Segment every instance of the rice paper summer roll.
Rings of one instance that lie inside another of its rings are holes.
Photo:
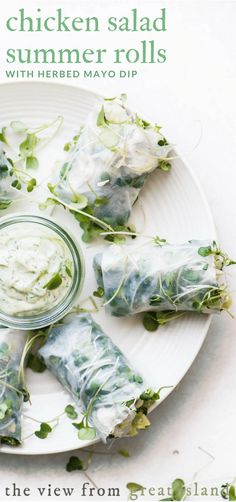
[[[160,127],[149,123],[143,120],[135,113],[128,108],[124,96],[112,99],[100,101],[89,116],[79,135],[75,139],[74,145],[60,171],[60,179],[51,189],[55,198],[76,211],[82,209],[91,216],[95,217],[114,227],[124,225],[128,222],[132,208],[148,176],[157,168],[168,171],[171,166],[167,156],[171,148],[160,131]],[[75,217],[79,220],[84,231],[84,239],[88,239],[88,228],[96,229],[96,221],[85,217],[79,213],[75,213]]]
[[[154,392],[150,390],[140,374],[135,371],[120,350],[104,332],[99,325],[95,322],[90,314],[68,315],[62,324],[54,327],[49,335],[46,344],[40,349],[39,353],[47,366],[61,383],[71,394],[84,413],[84,419],[81,428],[93,427],[98,435],[104,442],[109,437],[135,436],[139,429],[145,429],[150,423],[146,415],[150,407],[159,397],[159,392]]]
[[[21,442],[21,413],[23,401],[23,395],[21,391],[21,387],[19,375],[19,371],[20,363],[26,340],[26,335],[24,333],[6,328],[0,328],[0,443],[12,446],[18,446]]]
[[[111,245],[102,253],[96,255],[94,259],[94,268],[98,286],[104,290],[105,304],[113,316],[127,316],[147,311],[174,313],[180,311],[194,311],[202,313],[213,313],[228,309],[230,301],[222,270],[226,266],[234,263],[218,249],[215,242],[195,241],[175,245],[169,244],[157,245],[154,240],[144,245]],[[163,316],[163,323],[167,317]]]

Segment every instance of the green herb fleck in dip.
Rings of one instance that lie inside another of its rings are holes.
[[[5,227],[0,230],[0,311],[6,315],[22,317],[40,314],[48,311],[56,306],[65,298],[71,287],[74,271],[73,263],[71,253],[63,239],[52,230],[37,224],[24,222],[20,225],[16,223],[9,226]]]

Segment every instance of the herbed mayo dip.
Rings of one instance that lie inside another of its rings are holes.
[[[63,239],[54,231],[36,223],[30,223],[24,222],[20,224],[14,223],[5,227],[0,230],[0,311],[7,315],[14,316],[25,317],[44,313],[55,307],[65,298],[71,287],[74,271],[71,253]]]

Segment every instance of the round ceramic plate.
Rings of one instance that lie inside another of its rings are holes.
[[[210,317],[191,314],[160,328],[157,332],[151,333],[145,331],[139,317],[124,319],[113,318],[102,311],[94,316],[107,333],[126,355],[130,361],[145,377],[150,386],[156,389],[162,386],[172,386],[172,389],[162,393],[162,400],[174,389],[189,368],[200,349],[206,335],[210,322]],[[138,201],[133,210],[132,220],[138,229],[147,234],[162,236],[172,242],[181,242],[191,239],[207,239],[215,238],[215,229],[209,209],[199,186],[192,174],[181,159],[172,162],[173,168],[169,174],[158,171],[152,174],[144,188]],[[64,123],[59,133],[39,154],[40,162],[39,176],[44,187],[53,170],[57,169],[57,162],[64,157],[63,145],[70,140],[83,122],[99,96],[91,91],[65,85],[50,83],[33,83],[21,82],[0,85],[1,116],[0,121],[1,127],[13,120],[21,120],[33,126],[47,122],[59,115],[64,116]],[[50,373],[36,374],[28,369],[27,376],[32,404],[23,406],[23,439],[30,435],[38,425],[24,415],[46,423],[61,413],[72,400]],[[57,426],[44,442],[34,435],[24,440],[21,447],[14,449],[2,446],[1,452],[17,454],[46,454],[81,448],[92,443],[79,440],[75,429],[67,417],[62,416]],[[82,245],[86,262],[86,278],[81,300],[87,297],[96,287],[92,266],[92,257],[103,244]],[[63,224],[78,238],[80,234],[80,228],[74,217],[58,206],[52,215],[58,223]],[[39,212],[37,198],[43,198],[43,193],[34,192],[29,199],[15,203],[8,212],[28,211]],[[148,117],[153,121],[158,120],[153,109],[153,117]]]

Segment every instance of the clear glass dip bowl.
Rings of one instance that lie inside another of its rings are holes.
[[[11,239],[17,248],[17,243],[21,240],[17,235],[18,232],[22,232],[22,239],[34,237],[38,234],[49,240],[50,247],[50,236],[52,241],[58,243],[59,248],[66,251],[65,259],[69,257],[69,262],[71,268],[66,282],[67,286],[63,295],[59,295],[58,304],[56,297],[53,293],[58,290],[53,286],[47,286],[49,298],[53,298],[53,307],[52,302],[48,301],[44,309],[35,313],[25,311],[16,314],[9,313],[9,308],[4,312],[3,304],[7,301],[3,293],[3,288],[6,288],[6,283],[0,282],[0,288],[2,288],[2,299],[0,307],[0,324],[11,328],[23,330],[33,330],[45,327],[55,323],[68,313],[77,299],[82,288],[85,271],[83,256],[79,246],[75,239],[63,228],[50,218],[32,214],[17,213],[0,218],[0,250],[3,256],[2,259],[0,254],[0,280],[4,270],[4,252],[8,253],[6,246],[4,247],[4,238],[9,234]],[[13,283],[13,295],[19,296],[17,289],[15,291]],[[25,267],[21,263],[17,261],[20,267]],[[34,264],[34,254],[32,253],[32,259]],[[23,246],[28,243],[25,240]],[[41,294],[44,294],[42,290],[41,285]],[[37,259],[35,265],[37,269]],[[32,274],[36,273],[33,269]],[[45,257],[47,252],[45,248]],[[24,255],[22,259],[24,262]],[[14,234],[16,235],[15,241]],[[24,274],[24,268],[22,273]]]

